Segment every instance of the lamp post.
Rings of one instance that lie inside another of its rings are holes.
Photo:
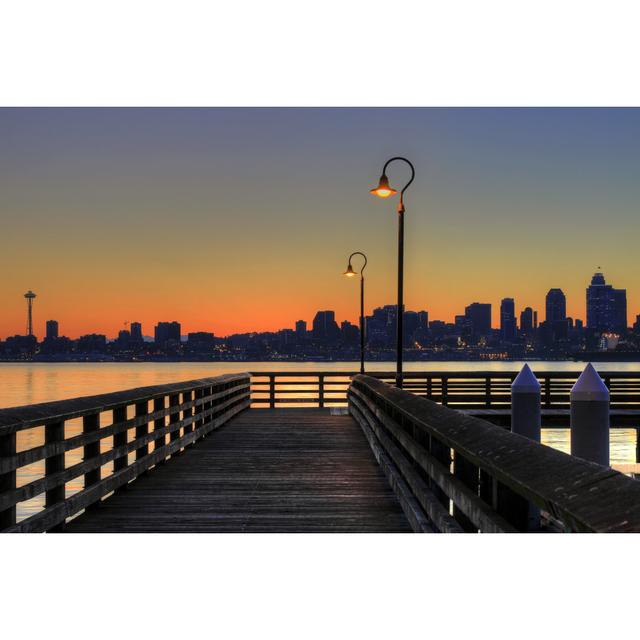
[[[350,277],[357,275],[352,266],[352,258],[357,255],[363,257],[364,263],[360,271],[360,372],[361,374],[365,372],[364,362],[365,358],[364,354],[365,348],[365,333],[364,310],[364,271],[367,265],[367,258],[365,254],[361,252],[354,252],[349,256],[347,269],[344,273],[345,276]]]
[[[402,360],[403,340],[403,317],[404,313],[403,296],[404,245],[404,216],[405,210],[403,197],[406,190],[414,180],[415,172],[413,164],[404,157],[393,157],[384,164],[383,171],[378,186],[369,192],[381,198],[387,198],[396,194],[396,190],[390,187],[386,171],[389,164],[397,160],[405,162],[411,170],[411,177],[400,192],[400,200],[397,208],[398,216],[398,273],[397,296],[397,343],[396,386],[402,389],[403,379],[402,370],[403,364]]]

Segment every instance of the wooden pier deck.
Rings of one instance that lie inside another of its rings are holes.
[[[95,508],[67,523],[64,531],[75,532],[410,532],[410,526],[360,427],[350,415],[331,415],[328,409],[252,409],[243,412],[165,464],[157,466]]]

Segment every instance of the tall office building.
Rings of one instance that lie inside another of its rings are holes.
[[[130,327],[131,341],[135,343],[142,343],[143,341],[142,327],[140,322],[131,322]]]
[[[52,320],[48,320],[46,323],[46,340],[56,340],[59,336],[59,326],[58,321]]]
[[[531,307],[527,307],[520,313],[520,330],[523,335],[529,335],[533,333],[534,329],[534,312]]]
[[[627,302],[625,289],[616,289],[611,285],[606,283],[604,276],[601,272],[596,272],[592,278],[590,286],[586,290],[587,329],[603,332],[615,332],[620,333],[627,330]]]
[[[418,312],[419,326],[424,329],[428,329],[429,321],[429,316],[428,311],[423,310]]]
[[[307,330],[307,325],[306,321],[302,320],[298,320],[295,324],[295,332],[298,337],[303,338],[306,336]]]
[[[554,288],[549,290],[546,297],[546,315],[545,319],[547,323],[563,322],[566,321],[566,298],[561,289]]]
[[[465,308],[465,316],[471,323],[473,334],[475,337],[486,336],[490,334],[491,330],[491,304],[475,302]]]
[[[174,321],[170,322],[159,322],[155,327],[154,336],[156,345],[163,347],[164,346],[176,346],[180,345],[181,339],[181,326],[179,322]]]
[[[516,333],[516,327],[515,304],[513,298],[505,298],[501,301],[500,314],[500,331],[502,340],[511,341],[515,339]]]
[[[336,339],[340,335],[340,330],[335,320],[335,311],[326,310],[324,311],[318,311],[315,316],[313,322],[313,338],[317,341],[324,341]]]

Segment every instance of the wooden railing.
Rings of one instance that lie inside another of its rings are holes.
[[[492,424],[439,405],[371,377],[358,375],[353,380],[348,393],[350,413],[361,425],[371,444],[377,458],[395,490],[415,530],[505,532],[526,531],[531,529],[532,515],[539,508],[548,524],[566,531],[597,532],[640,532],[640,483],[615,471],[568,455],[509,432]]]
[[[403,388],[415,394],[458,409],[510,409],[511,396],[510,387],[518,372],[405,372]],[[350,379],[358,372],[295,372],[251,372],[252,406],[261,407],[311,406],[346,406]],[[611,391],[611,409],[640,410],[640,371],[634,372],[601,372],[601,376]],[[581,372],[537,372],[536,375],[541,384],[542,404],[544,409],[569,409],[569,392]],[[367,375],[394,385],[395,377],[394,372],[372,372]]]
[[[25,532],[54,530],[81,510],[93,508],[103,498],[200,439],[248,406],[250,385],[248,374],[237,374],[150,387],[88,397],[0,410],[0,531]],[[45,495],[43,509],[20,522],[16,522],[16,504]],[[19,487],[16,482],[17,471],[41,464],[45,465],[35,477]],[[65,453],[82,450],[82,459],[70,465],[65,462]],[[69,484],[73,481],[81,485],[72,496],[67,496]],[[77,421],[81,421],[73,435],[71,427]],[[21,447],[20,442],[29,442],[28,448]]]

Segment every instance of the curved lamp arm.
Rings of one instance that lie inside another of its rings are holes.
[[[397,160],[405,162],[411,170],[411,176],[409,180],[401,190],[400,195],[399,212],[404,212],[403,196],[406,189],[410,186],[414,179],[415,175],[415,170],[413,165],[407,158],[397,156],[390,159],[384,164],[382,175],[386,178],[386,171],[389,164]]]
[[[348,270],[350,266],[351,268],[351,263],[353,256],[358,255],[362,256],[364,259],[364,263],[361,269],[360,273],[361,277],[363,277],[363,273],[367,265],[367,258],[365,254],[361,252],[357,251],[352,253],[349,257],[348,262]]]

